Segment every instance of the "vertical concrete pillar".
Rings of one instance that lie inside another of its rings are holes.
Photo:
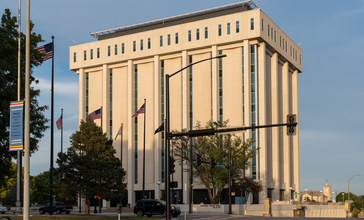
[[[212,121],[218,121],[219,119],[219,101],[218,96],[219,98],[218,90],[219,92],[218,80],[219,76],[218,75],[218,59],[213,59],[212,61],[211,59],[212,65],[212,108],[213,112]],[[213,45],[211,49],[211,53],[212,57],[214,57],[218,56],[218,50],[216,45]]]
[[[154,56],[154,101],[154,126],[155,130],[162,124],[161,117],[161,103],[160,98],[161,92],[160,79],[161,81],[160,64],[160,57],[158,56]],[[154,135],[154,153],[155,157],[154,162],[155,172],[155,188],[154,186],[155,194],[155,198],[160,200],[161,196],[160,186],[156,183],[162,181],[161,172],[161,133],[159,133]]]
[[[297,70],[293,72],[292,77],[292,113],[297,115],[297,120],[298,124],[296,128],[296,133],[297,134],[292,137],[293,141],[293,166],[294,186],[294,191],[299,192],[300,187],[300,183],[299,162],[299,122],[298,101],[298,72]]]
[[[292,187],[291,176],[291,170],[293,166],[292,162],[291,153],[291,143],[290,139],[291,137],[287,135],[287,128],[285,125],[283,128],[282,126],[283,134],[283,147],[284,151],[283,152],[283,159],[284,167],[283,165],[284,179],[285,187],[284,200],[289,201],[291,198],[291,191],[290,187]],[[291,113],[290,103],[291,105],[290,95],[291,79],[289,71],[289,63],[285,62],[282,67],[282,113],[283,123],[286,123],[287,117],[287,115]]]
[[[127,81],[128,87],[128,92],[127,90],[128,96],[128,104],[127,108],[128,116],[128,141],[128,152],[128,156],[127,177],[128,199],[128,203],[132,204],[131,205],[135,204],[134,180],[135,172],[134,173],[135,166],[134,161],[135,163],[134,148],[134,125],[132,117],[133,113],[133,109],[134,85],[134,80],[133,82],[134,76],[134,69],[133,62],[132,60],[128,60],[128,83]]]
[[[109,70],[108,65],[104,64],[102,70],[102,128],[104,133],[106,132],[109,136],[109,123],[110,125],[109,114],[110,109],[109,102],[110,101],[109,90],[110,81],[109,74]]]
[[[249,40],[244,40],[243,44],[244,50],[244,115],[245,125],[250,127],[252,122],[251,117],[251,50],[249,42]],[[245,173],[247,177],[251,177],[252,175],[251,169],[251,165],[249,165],[246,170]],[[249,130],[245,132],[245,138],[246,140],[252,137],[252,133],[251,130]],[[252,199],[252,196],[248,197]]]
[[[182,92],[181,90],[182,96],[182,129],[188,129],[188,117],[189,113],[188,102],[189,95],[188,78],[188,69],[182,71],[181,75],[182,79]],[[189,194],[188,192],[186,196],[184,193],[185,193],[184,189],[185,185],[183,184],[188,183],[189,183],[189,172],[183,172],[183,180],[184,180],[182,184],[183,202],[186,203],[189,201]],[[182,67],[180,68],[186,67],[188,64],[188,56],[187,51],[182,51],[182,58],[181,56],[182,63]],[[189,165],[185,161],[184,166],[186,169]],[[189,187],[187,187],[188,189],[189,191]],[[189,186],[189,184],[186,185]]]
[[[272,127],[272,154],[273,174],[274,188],[272,197],[273,201],[280,200],[281,179],[280,160],[281,160],[280,155],[280,150],[279,131],[279,127]],[[272,110],[271,108],[272,116],[272,124],[276,124],[280,123],[279,120],[279,81],[278,76],[279,78],[278,69],[278,54],[274,53],[271,58],[271,96]]]
[[[267,91],[266,68],[266,46],[265,42],[261,42],[259,46],[258,53],[258,63],[259,67],[258,68],[259,72],[258,85],[258,94],[260,102],[259,103],[259,107],[257,110],[259,113],[259,124],[262,125],[268,124],[267,119],[267,108],[266,95]],[[269,174],[268,173],[267,160],[268,162],[267,149],[267,129],[263,128],[258,130],[259,134],[259,148],[260,146],[259,154],[260,160],[259,158],[260,163],[259,167],[260,171],[260,179],[263,186],[263,191],[259,195],[259,201],[265,201],[265,198],[267,198],[267,183]],[[245,58],[245,53],[244,56]]]
[[[86,75],[83,68],[79,69],[79,106],[79,122],[86,119],[86,93]]]

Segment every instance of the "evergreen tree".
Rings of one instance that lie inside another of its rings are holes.
[[[194,154],[192,159],[190,157],[190,142],[188,137],[184,137],[173,140],[173,147],[174,155],[177,160],[182,157],[184,161],[188,161],[189,164],[192,160],[193,172],[194,177],[198,177],[202,184],[206,187],[211,203],[216,204],[223,190],[227,185],[229,180],[228,175],[228,169],[215,167],[216,168],[211,169],[210,160],[213,157],[217,163],[222,163],[228,166],[228,152],[229,146],[227,134],[217,134],[210,136],[193,137],[193,150]],[[252,140],[250,139],[243,142],[239,136],[232,134],[231,137],[231,178],[236,178],[240,176],[249,163],[249,159],[255,155],[256,150],[252,148]],[[209,129],[215,129],[214,125],[209,121],[204,128],[203,128],[198,121],[194,130]],[[202,161],[209,162],[198,166],[195,159],[197,154],[201,155]],[[228,126],[228,121],[226,121],[221,124],[222,128]],[[177,133],[177,130],[172,132]],[[186,130],[181,131],[185,132]]]
[[[18,96],[17,94],[18,72],[18,30],[17,19],[14,15],[13,18],[9,9],[5,9],[5,13],[1,16],[0,31],[0,117],[1,115],[0,125],[0,187],[5,186],[6,183],[5,176],[11,176],[11,163],[8,163],[18,154],[15,152],[9,152],[9,136],[10,114],[10,101],[16,101]],[[33,153],[38,149],[38,143],[43,136],[44,131],[48,128],[45,124],[49,121],[44,117],[43,113],[47,108],[47,106],[39,106],[37,98],[40,94],[40,90],[36,90],[31,86],[30,91],[30,152]],[[21,78],[21,100],[24,99],[25,93],[25,34],[21,33]],[[33,32],[32,31],[34,24],[30,22],[30,33],[31,31],[30,41],[31,53],[38,59],[40,59],[41,55],[37,50],[33,49],[38,43],[43,41],[40,35]],[[32,70],[30,73],[30,83],[33,85],[39,83],[32,75]],[[34,67],[39,65],[43,62],[35,63],[31,58],[30,71]]]
[[[102,132],[101,128],[97,126],[91,118],[87,117],[86,121],[81,120],[79,130],[72,134],[71,139],[71,147],[64,153],[59,153],[57,161],[58,167],[55,172],[60,178],[60,185],[56,187],[56,191],[61,198],[71,199],[78,195],[86,199],[86,204],[84,214],[87,215],[90,213],[90,199],[96,195],[100,196],[104,199],[108,200],[112,198],[123,198],[127,195],[127,190],[123,181],[125,177],[125,172],[122,168],[120,159],[114,156],[116,152],[112,145],[112,139],[107,138],[106,133]]]

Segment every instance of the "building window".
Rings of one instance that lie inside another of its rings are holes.
[[[219,62],[218,66],[219,88],[219,119],[222,124],[223,122],[223,61],[222,63],[223,59],[221,58],[219,58],[218,62]],[[222,50],[218,51],[219,56],[220,55],[222,55]]]
[[[271,28],[271,39],[273,39],[273,28]]]
[[[280,35],[280,48],[282,45],[282,40]]]
[[[164,46],[163,45],[163,36],[160,36],[160,47]]]
[[[262,31],[264,30],[264,22],[263,18],[261,23]]]
[[[297,62],[297,51],[295,51],[295,59]]]
[[[256,89],[255,91],[256,85],[256,58],[257,57],[256,50],[257,45],[252,45],[251,48],[251,68],[250,66],[251,74],[251,118],[252,126],[255,126],[257,122],[256,121],[256,95]],[[256,166],[257,162],[256,161],[256,154],[252,159],[252,177],[253,179],[257,179],[257,175]],[[252,150],[256,150],[256,129],[252,129],[252,140],[253,142],[252,146]]]
[[[199,29],[196,29],[196,40],[199,40]]]
[[[270,25],[268,23],[268,36],[270,36]]]
[[[115,44],[115,55],[117,55],[117,50],[118,52],[117,48],[117,44]]]
[[[164,103],[165,98],[164,98],[165,96],[164,91],[165,93],[164,82],[165,77],[164,70],[164,60],[161,60],[161,79],[160,83],[161,93],[161,115],[161,123],[162,125],[165,121],[165,101]],[[164,134],[162,131],[161,136],[161,178],[162,183],[165,182],[165,170],[164,161],[165,161],[164,157],[165,157],[164,153],[165,147]]]
[[[76,52],[74,52],[74,57],[73,55],[74,61],[75,63],[76,61]]]
[[[171,42],[170,35],[169,33],[167,36],[167,45],[170,45]]]
[[[125,51],[124,43],[122,43],[122,48],[121,49],[123,55]]]
[[[87,56],[87,52],[88,51],[84,50],[84,60],[86,60]]]
[[[293,59],[295,59],[295,51],[293,47]]]
[[[109,135],[110,139],[114,138],[112,136],[112,114],[113,116],[112,111],[112,103],[113,99],[112,94],[113,83],[112,76],[112,69],[110,69],[109,72],[109,98],[110,96],[109,105],[109,109],[110,107],[109,114],[110,112],[109,116],[110,120],[109,127],[110,125],[109,130]]]
[[[175,33],[175,44],[178,44],[178,33]]]
[[[93,59],[93,49],[91,49],[90,52],[90,59]]]
[[[143,50],[143,39],[141,39],[140,42],[140,50]]]
[[[245,104],[244,89],[244,47],[242,47],[242,113],[243,125],[245,125]]]
[[[240,29],[239,25],[239,21],[236,21],[236,33],[239,33]]]
[[[227,23],[227,33],[229,36],[230,32],[230,23]]]
[[[152,48],[151,47],[151,38],[148,38],[148,49]]]
[[[86,96],[86,117],[88,116],[89,104],[89,74],[87,71],[86,76],[86,92],[85,90],[86,94],[85,94]]]
[[[208,27],[205,27],[205,39],[209,38],[208,37]]]
[[[221,36],[222,34],[222,29],[221,31],[222,26],[220,23],[218,26],[218,36]]]
[[[287,40],[285,43],[286,51],[287,53]]]
[[[250,19],[251,23],[251,30],[254,30],[254,18],[252,18]]]
[[[188,33],[188,40],[190,43],[191,39],[191,30],[189,30]]]
[[[111,49],[109,45],[108,47],[108,56],[112,55],[111,54]]]
[[[136,49],[136,41],[133,41],[133,50],[135,53]]]
[[[101,49],[97,48],[97,58],[101,57],[100,56],[100,50]]]
[[[274,31],[274,42],[276,42],[276,31]]]
[[[135,168],[134,172],[135,176],[134,183],[137,184],[138,182],[138,117],[134,117],[134,138],[135,148],[134,152],[135,158],[134,163],[135,161]],[[134,112],[137,112],[138,110],[138,66],[136,65],[134,65]]]

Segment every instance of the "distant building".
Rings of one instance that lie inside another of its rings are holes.
[[[306,191],[308,190],[302,191],[300,192],[301,198],[301,202],[313,201],[318,202],[323,202],[323,203],[327,202],[332,201],[331,196],[331,185],[330,187],[327,181],[322,191]]]
[[[120,127],[124,127],[122,139],[119,135],[113,145],[119,158],[122,154],[122,164],[127,173],[128,203],[133,204],[142,197],[143,143],[144,115],[132,119],[132,115],[143,105],[146,98],[146,163],[145,189],[149,198],[161,198],[164,187],[165,159],[164,148],[164,136],[161,132],[154,136],[154,131],[165,121],[165,74],[170,74],[194,62],[226,53],[226,58],[201,63],[185,70],[171,78],[170,85],[171,129],[192,129],[199,120],[203,126],[210,120],[215,121],[229,120],[229,126],[247,126],[286,123],[286,114],[296,114],[298,120],[298,73],[302,72],[302,50],[260,9],[251,0],[129,26],[91,33],[98,41],[70,47],[69,56],[70,69],[79,74],[79,120],[84,119],[92,112],[102,106],[102,120],[96,120],[110,138],[114,139]],[[299,131],[297,126],[297,135],[288,137],[286,126],[248,131],[241,135],[243,139],[252,138],[255,142],[252,148],[260,148],[245,171],[245,175],[260,181],[264,188],[261,193],[249,197],[249,203],[263,203],[264,197],[282,201],[299,200],[299,196],[292,197],[294,192],[299,192],[300,187],[299,158]],[[174,190],[173,203],[188,203],[189,199],[182,195],[182,188],[189,180],[188,172],[181,173],[181,168],[177,165],[173,180],[178,182],[178,188]],[[205,198],[207,194],[205,187],[195,182],[194,191],[198,198]],[[188,163],[184,162],[184,168],[188,167]]]

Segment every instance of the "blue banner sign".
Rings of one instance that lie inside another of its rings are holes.
[[[23,150],[23,106],[24,102],[22,101],[14,101],[10,103],[10,142],[9,151],[19,151]]]

